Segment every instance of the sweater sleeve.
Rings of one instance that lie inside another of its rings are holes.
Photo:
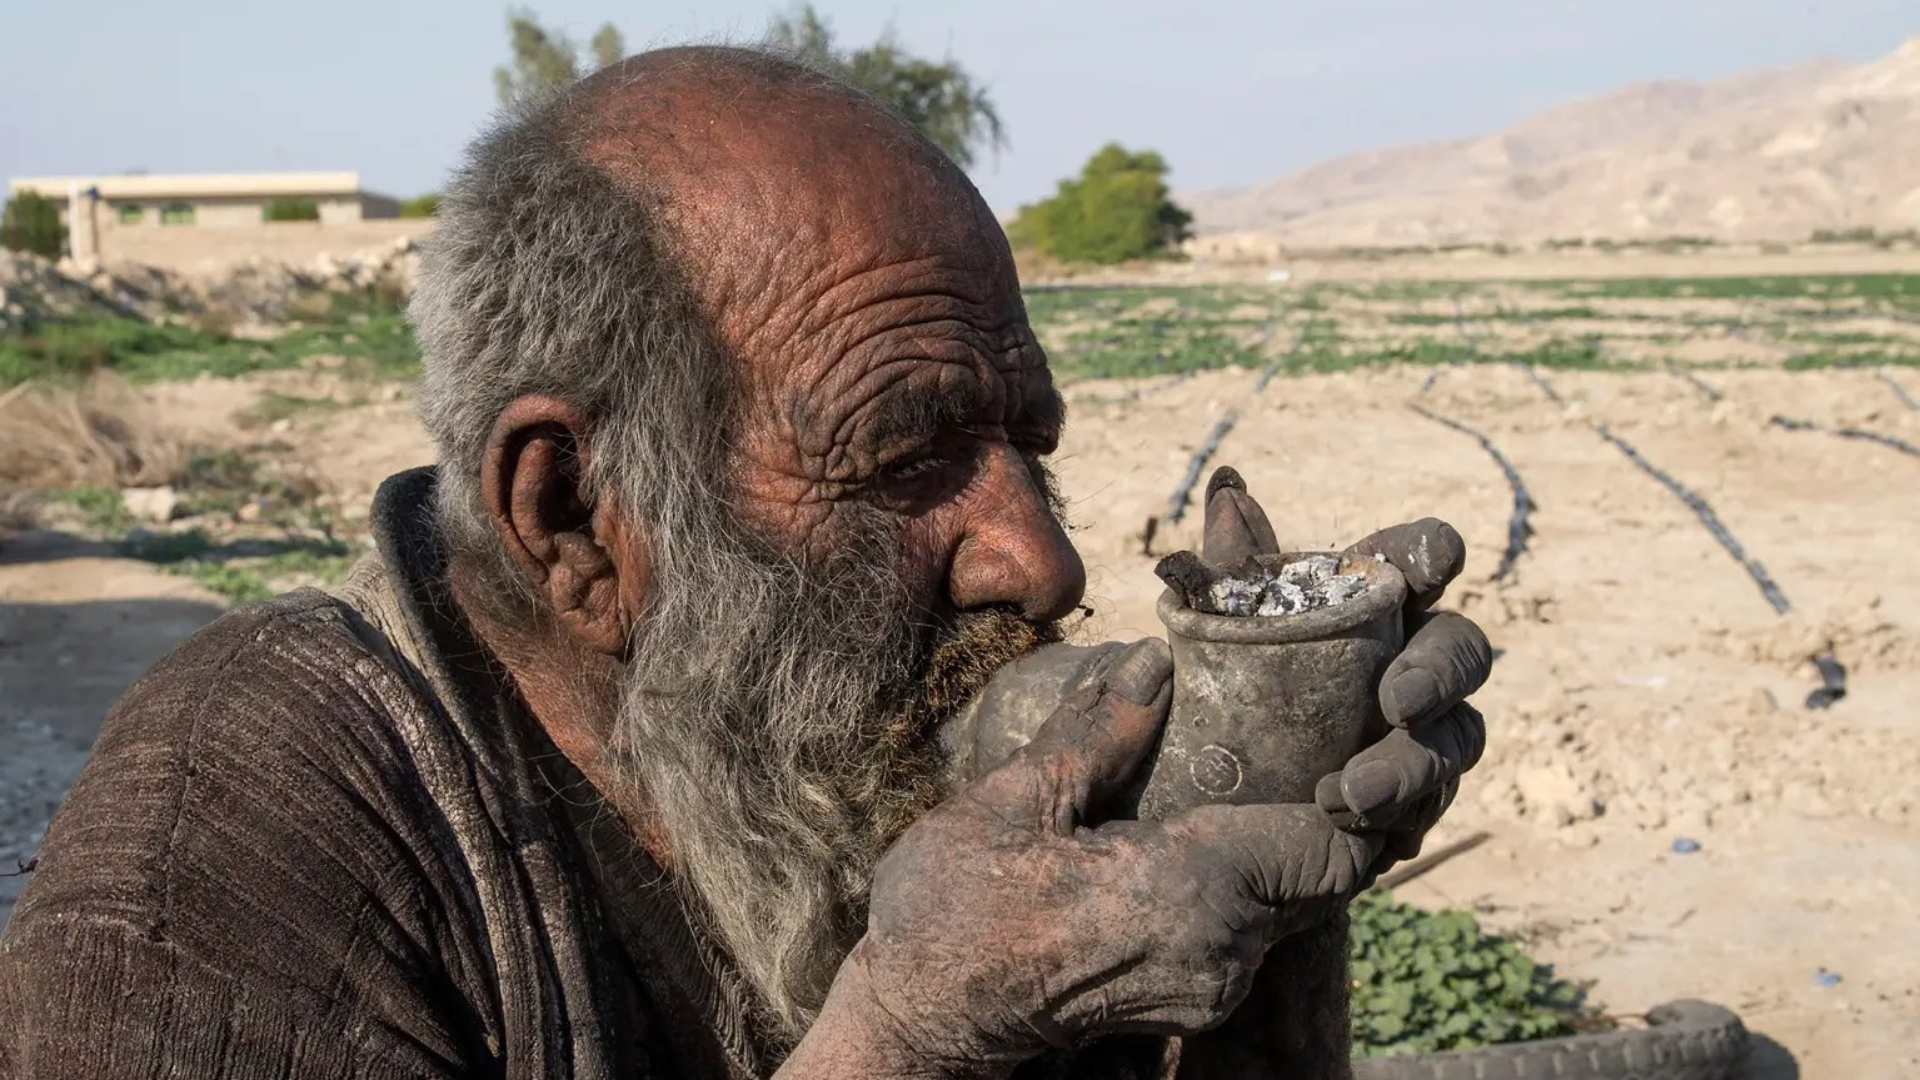
[[[366,660],[326,627],[323,608],[284,601],[227,614],[183,645],[122,696],[47,835],[36,870],[0,943],[0,1080],[131,1080],[150,1077],[426,1077],[490,1072],[497,1033],[481,978],[486,950],[460,915],[458,868],[449,865],[411,762],[376,697],[354,673]]]
[[[239,1078],[300,1077],[411,1078],[461,1075],[457,1065],[396,1033],[363,1023],[351,1028],[326,1024],[323,1016],[299,1010],[284,997],[249,986],[185,954],[171,942],[150,940],[122,923],[77,918],[38,923],[9,943],[9,977],[29,979],[48,991],[24,995],[7,1019],[15,1028],[0,1055],[0,1074],[14,1080],[124,1080],[138,1077]]]

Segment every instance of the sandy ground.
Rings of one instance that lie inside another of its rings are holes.
[[[1089,382],[1072,387],[1073,423],[1057,462],[1091,574],[1089,636],[1129,637],[1159,631],[1151,607],[1159,587],[1140,542],[1212,421],[1229,407],[1241,414],[1216,459],[1241,468],[1289,541],[1301,548],[1344,544],[1382,525],[1433,514],[1455,523],[1472,547],[1468,570],[1448,600],[1483,622],[1503,657],[1482,699],[1494,742],[1433,845],[1484,828],[1494,839],[1405,888],[1407,900],[1474,907],[1622,1015],[1680,996],[1732,1005],[1763,1038],[1756,1076],[1882,1079],[1920,1075],[1920,736],[1920,578],[1909,549],[1920,520],[1920,461],[1874,444],[1766,426],[1773,411],[1920,439],[1920,418],[1869,372],[1709,371],[1727,399],[1716,405],[1676,375],[1553,374],[1563,409],[1513,367],[1448,368],[1421,394],[1426,368],[1277,380],[1255,397],[1252,372],[1231,371],[1145,385]],[[212,599],[182,579],[43,532],[0,548],[0,866],[29,852],[113,696],[174,641],[217,611]],[[275,433],[289,456],[313,464],[347,507],[361,507],[380,477],[428,456],[403,398],[304,417]],[[1688,510],[1592,431],[1603,420],[1707,500],[1782,586],[1795,611],[1780,618]],[[1505,542],[1511,495],[1480,445],[1408,410],[1413,398],[1485,433],[1511,458],[1539,502],[1531,548],[1506,585],[1487,581]],[[167,407],[212,428],[258,389],[211,382],[167,388]],[[1828,643],[1850,669],[1850,695],[1826,712],[1801,706],[1816,680],[1803,658]],[[1195,542],[1197,521],[1160,530],[1155,555]],[[0,919],[21,879],[0,879]],[[1675,854],[1676,838],[1698,841],[1698,853]],[[1895,373],[1917,395],[1920,372]]]
[[[1563,410],[1512,367],[1446,370],[1422,399],[1430,408],[1482,430],[1510,458],[1539,503],[1530,550],[1506,587],[1487,583],[1503,547],[1512,499],[1501,475],[1477,442],[1410,413],[1424,370],[1277,381],[1255,399],[1250,372],[1207,374],[1126,403],[1099,404],[1086,386],[1059,464],[1092,573],[1093,632],[1118,637],[1155,632],[1156,583],[1139,539],[1216,415],[1236,407],[1242,416],[1215,459],[1241,468],[1293,547],[1341,545],[1385,524],[1433,514],[1457,524],[1472,548],[1468,568],[1449,600],[1482,622],[1503,656],[1482,698],[1493,745],[1434,844],[1483,828],[1495,838],[1404,889],[1407,900],[1477,908],[1491,925],[1520,935],[1617,1014],[1686,996],[1732,1005],[1771,1041],[1760,1076],[1886,1078],[1920,1075],[1920,824],[1915,769],[1920,766],[1920,585],[1907,530],[1920,523],[1920,461],[1872,444],[1765,426],[1773,411],[1920,438],[1920,416],[1868,373],[1710,372],[1727,399],[1716,407],[1675,375],[1553,375]],[[1783,620],[1687,509],[1593,432],[1598,419],[1710,502],[1796,606]],[[1829,641],[1850,670],[1850,696],[1822,713],[1801,706],[1816,680],[1804,657]],[[1196,520],[1156,538],[1156,555],[1197,541]],[[1697,854],[1673,853],[1678,838],[1699,841]]]

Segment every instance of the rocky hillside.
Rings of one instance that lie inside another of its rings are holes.
[[[1270,232],[1292,247],[1419,245],[1469,241],[1537,242],[1558,238],[1618,239],[1703,236],[1736,240],[1803,239],[1816,230],[1868,226],[1887,231],[1920,228],[1920,37],[1885,58],[1859,66],[1824,60],[1705,82],[1657,81],[1556,108],[1487,136],[1348,155],[1248,189],[1186,194],[1200,233]]]
[[[241,260],[216,272],[195,274],[130,263],[101,265],[67,259],[56,263],[29,253],[0,250],[0,333],[16,330],[44,319],[113,314],[157,323],[207,315],[235,325],[274,325],[286,321],[304,299],[378,287],[409,295],[419,260],[414,240],[405,238],[382,248],[339,257],[326,256],[299,265],[258,258]]]

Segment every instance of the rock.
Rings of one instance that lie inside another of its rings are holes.
[[[176,491],[170,486],[153,487],[132,487],[122,489],[121,494],[123,505],[129,514],[139,520],[156,523],[165,523],[171,521],[179,507],[179,501]]]
[[[1564,762],[1522,768],[1515,774],[1514,783],[1537,823],[1558,827],[1597,817],[1601,810],[1599,803]]]

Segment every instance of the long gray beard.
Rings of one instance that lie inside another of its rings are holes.
[[[970,613],[938,626],[921,616],[893,567],[897,554],[887,535],[870,528],[871,535],[841,543],[826,564],[807,566],[771,555],[750,542],[712,543],[659,580],[641,638],[635,643],[613,743],[622,782],[637,787],[671,849],[672,876],[701,929],[719,942],[757,998],[756,1026],[771,1044],[789,1047],[812,1024],[839,965],[862,933],[873,868],[894,839],[939,798],[933,734],[938,721],[969,700],[1000,665],[1059,636],[1056,630],[999,610]]]

